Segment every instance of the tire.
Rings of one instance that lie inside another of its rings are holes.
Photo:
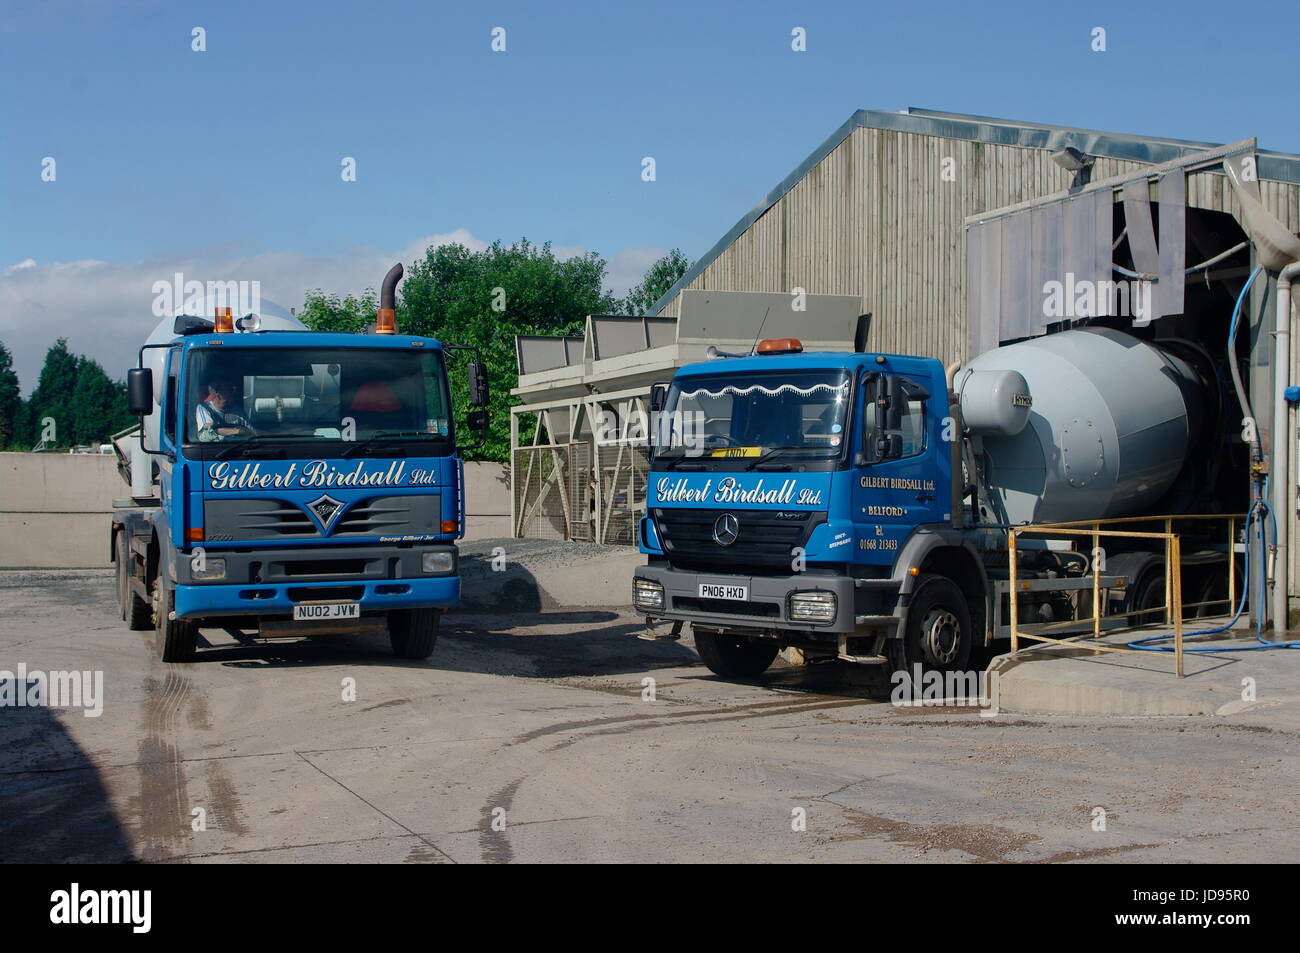
[[[911,677],[915,665],[920,665],[922,671],[965,671],[969,665],[973,646],[973,636],[969,608],[965,595],[955,583],[946,577],[934,574],[922,574],[912,590],[903,638],[887,640],[887,654],[893,672],[904,671]]]
[[[1231,615],[1236,611],[1237,604],[1228,605],[1228,585],[1226,575],[1226,566],[1221,569],[1217,566],[1209,569],[1196,587],[1192,588],[1193,596],[1187,597],[1189,602],[1210,602],[1215,604],[1198,606],[1184,609],[1184,618],[1201,618]],[[1237,581],[1237,602],[1241,600],[1241,574],[1238,566]],[[1185,584],[1184,591],[1189,590]]]
[[[172,663],[193,661],[196,655],[198,628],[192,621],[169,618],[174,609],[173,586],[165,580],[165,567],[160,567],[159,575],[155,578],[152,589],[155,638],[155,643],[162,661]]]
[[[774,660],[780,648],[775,642],[758,641],[694,629],[693,633],[696,649],[702,661],[716,675],[725,678],[754,679],[767,670]]]
[[[124,550],[124,533],[119,531],[113,534],[113,541],[116,593],[120,619],[126,622],[128,615],[129,597],[130,593],[129,576]]]
[[[1165,614],[1162,608],[1165,602],[1165,582],[1163,562],[1159,562],[1144,573],[1140,578],[1124,608],[1126,612],[1141,609],[1153,609],[1154,611],[1128,616],[1128,624],[1134,626],[1149,626],[1163,624],[1165,620]]]
[[[1164,623],[1164,612],[1160,608],[1164,602],[1164,560],[1155,554],[1143,552],[1119,553],[1107,560],[1106,574],[1125,577],[1129,584],[1124,591],[1123,599],[1118,608],[1112,615],[1124,614],[1121,619],[1121,624],[1133,627]],[[1155,611],[1137,613],[1134,611],[1151,609]]]
[[[134,594],[131,587],[132,560],[125,532],[118,532],[115,541],[115,552],[118,600],[120,618],[127,622],[129,629],[139,631],[147,630],[154,627],[152,605]]]
[[[435,609],[415,609],[411,610],[396,610],[388,612],[388,628],[393,652],[398,658],[419,660],[428,658],[434,650],[439,632],[442,611]]]

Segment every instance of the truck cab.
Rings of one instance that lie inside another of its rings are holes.
[[[931,358],[870,353],[806,353],[794,338],[760,342],[752,356],[724,357],[682,367],[666,388],[659,384],[650,404],[658,412],[652,431],[646,514],[641,525],[641,550],[649,560],[635,572],[633,591],[635,611],[653,621],[691,621],[700,656],[716,674],[751,678],[766,669],[782,646],[858,662],[960,668],[966,664],[984,608],[985,582],[979,558],[953,519],[954,434],[944,367]]]
[[[140,366],[127,375],[131,409],[143,418],[135,457],[156,473],[156,489],[123,502],[114,512],[112,543],[123,615],[135,628],[155,627],[164,661],[192,660],[199,626],[221,624],[257,629],[266,638],[387,628],[398,657],[423,658],[432,652],[442,611],[456,606],[461,592],[455,541],[464,533],[463,471],[447,376],[446,347],[434,339],[390,333],[365,334],[319,333],[301,329],[234,328],[228,314],[212,322],[184,317],[140,350]],[[472,404],[486,404],[486,379],[481,362],[470,363]],[[485,411],[470,413],[470,429],[486,427]]]

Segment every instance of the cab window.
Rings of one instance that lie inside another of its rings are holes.
[[[168,443],[174,445],[176,441],[176,419],[178,415],[177,392],[177,385],[180,369],[181,353],[179,349],[173,349],[170,354],[168,362],[163,414],[164,430]]]

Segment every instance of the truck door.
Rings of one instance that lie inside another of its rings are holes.
[[[855,426],[853,516],[857,529],[857,561],[875,564],[891,564],[903,542],[917,525],[949,521],[950,515],[947,445],[938,446],[941,420],[946,414],[944,395],[933,397],[918,382],[905,376],[876,372],[867,375],[859,384],[858,417]]]

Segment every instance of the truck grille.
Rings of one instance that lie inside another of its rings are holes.
[[[276,539],[320,538],[318,527],[305,510],[290,501],[279,499],[217,499],[206,499],[204,507],[205,536],[209,542]],[[440,496],[436,494],[371,497],[358,501],[333,523],[328,534],[330,538],[373,536],[430,535],[440,533]]]
[[[686,597],[673,597],[673,609],[704,613],[777,618],[781,617],[781,607],[774,603],[767,603]]]
[[[314,587],[287,588],[286,594],[291,601],[297,603],[306,602],[359,601],[365,594],[365,586],[334,586],[330,587],[318,586]]]
[[[731,509],[659,508],[652,511],[660,542],[669,561],[675,568],[713,570],[734,566],[754,571],[790,572],[793,548],[804,546],[816,526],[826,521],[826,512]],[[729,512],[738,522],[736,541],[728,546],[722,546],[713,538],[714,526],[719,517]]]

